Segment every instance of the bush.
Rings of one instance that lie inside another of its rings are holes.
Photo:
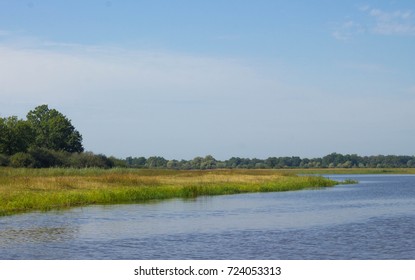
[[[49,150],[49,151],[53,156],[55,159],[56,166],[61,167],[71,167],[70,164],[70,159],[72,154],[68,152],[63,151],[59,151]]]
[[[64,152],[60,152],[49,150],[45,148],[33,148],[29,150],[29,154],[34,158],[35,162],[34,167],[39,168],[43,168],[54,167],[63,166],[62,156],[60,154]]]
[[[10,157],[10,166],[15,167],[34,167],[36,162],[32,155],[31,155],[27,153],[20,152],[15,154]]]
[[[9,164],[9,159],[6,155],[0,154],[0,166],[8,166]]]
[[[112,156],[108,158],[110,162],[112,167],[119,168],[126,168],[127,166],[126,162],[123,160],[116,158]]]
[[[92,167],[97,168],[112,168],[114,164],[111,160],[104,155],[96,155],[91,152],[86,152],[82,153],[73,153],[70,158],[70,166],[76,168],[88,168]]]

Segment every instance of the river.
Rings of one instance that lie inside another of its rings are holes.
[[[259,193],[204,197],[188,200],[176,199],[143,204],[129,204],[105,206],[93,206],[40,213],[39,212],[0,217],[0,259],[288,259],[415,259],[415,176],[407,175],[330,175],[334,180],[353,179],[358,180],[359,184],[338,186],[323,189],[273,193]]]

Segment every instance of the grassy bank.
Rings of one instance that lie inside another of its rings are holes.
[[[270,170],[229,170],[195,171],[155,170],[112,169],[22,169],[0,168],[0,215],[8,215],[16,213],[38,210],[42,211],[70,207],[97,204],[131,203],[170,198],[188,198],[206,195],[218,195],[253,192],[268,192],[297,190],[309,188],[334,186],[336,182],[317,176],[297,176],[293,173]]]

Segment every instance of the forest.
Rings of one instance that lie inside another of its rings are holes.
[[[123,168],[192,170],[221,169],[260,169],[315,168],[415,168],[415,156],[403,155],[383,155],[361,156],[354,154],[348,154],[332,153],[323,157],[313,158],[302,158],[297,156],[285,157],[269,157],[265,159],[232,157],[226,160],[218,160],[209,155],[203,157],[199,156],[189,160],[166,159],[160,156],[142,157],[128,157],[124,159],[117,158],[91,152],[85,152],[82,143],[82,136],[75,128],[67,117],[55,109],[51,109],[46,105],[41,105],[28,112],[25,121],[15,116],[0,118],[0,166],[39,168],[60,167],[85,168],[91,167],[100,168],[112,168],[116,167]]]
[[[233,157],[227,160],[220,161],[209,155],[204,157],[196,157],[191,160],[168,160],[161,157],[151,157],[147,158],[143,157],[128,157],[124,160],[125,166],[136,168],[155,168],[182,169],[186,170],[191,169],[201,170],[206,169],[265,169],[312,168],[410,168],[415,167],[415,156],[380,155],[372,156],[361,156],[354,154],[348,154],[344,155],[337,153],[332,153],[323,157],[309,159],[295,156],[289,157],[268,157],[267,159],[247,158]]]

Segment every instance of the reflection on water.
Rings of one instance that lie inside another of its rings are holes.
[[[96,206],[43,213],[33,213],[0,218],[0,258],[7,259],[415,259],[415,241],[413,237],[415,230],[415,176],[345,175],[331,177],[335,179],[353,178],[359,180],[359,184],[324,189],[277,193],[261,193],[198,198],[190,200],[170,200],[159,203],[106,206]]]
[[[19,244],[24,243],[61,242],[66,240],[75,238],[77,232],[76,227],[63,227],[59,228],[49,227],[39,227],[41,228],[19,229],[12,229],[0,230],[0,245],[9,245],[13,243]]]

